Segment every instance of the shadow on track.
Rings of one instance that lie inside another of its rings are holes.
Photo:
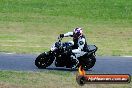
[[[63,71],[74,71],[72,72],[77,71],[79,70],[77,69],[73,69],[61,67],[51,67],[44,69],[47,70],[45,69],[50,70]],[[89,69],[90,70],[85,70],[88,71],[93,71]]]

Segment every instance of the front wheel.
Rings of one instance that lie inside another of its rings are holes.
[[[54,57],[48,53],[43,53],[41,54],[37,57],[35,61],[35,65],[39,68],[44,69],[52,64],[54,60]]]

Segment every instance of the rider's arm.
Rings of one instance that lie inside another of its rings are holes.
[[[73,36],[73,32],[69,32],[64,34],[60,34],[59,38],[60,36],[60,38],[67,37],[72,37]]]
[[[65,37],[70,37],[68,36],[72,37],[73,36],[73,32],[67,32],[69,33],[65,33],[64,36]]]

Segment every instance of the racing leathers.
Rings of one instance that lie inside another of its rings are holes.
[[[76,59],[77,62],[79,63],[79,62],[77,58],[84,55],[86,53],[87,47],[87,43],[84,35],[82,35],[78,38],[76,40],[73,36],[73,32],[70,32],[63,34],[63,37],[73,37],[73,41],[74,43],[72,51],[73,55],[70,56],[74,59]]]

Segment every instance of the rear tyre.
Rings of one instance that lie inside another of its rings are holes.
[[[81,64],[84,69],[87,70],[91,68],[95,65],[96,60],[95,56],[92,56],[88,58],[85,58],[85,62],[84,60],[82,64]]]
[[[54,60],[54,57],[52,55],[51,57],[49,53],[43,53],[41,54],[36,58],[35,63],[36,66],[41,69],[44,69],[52,64]]]

